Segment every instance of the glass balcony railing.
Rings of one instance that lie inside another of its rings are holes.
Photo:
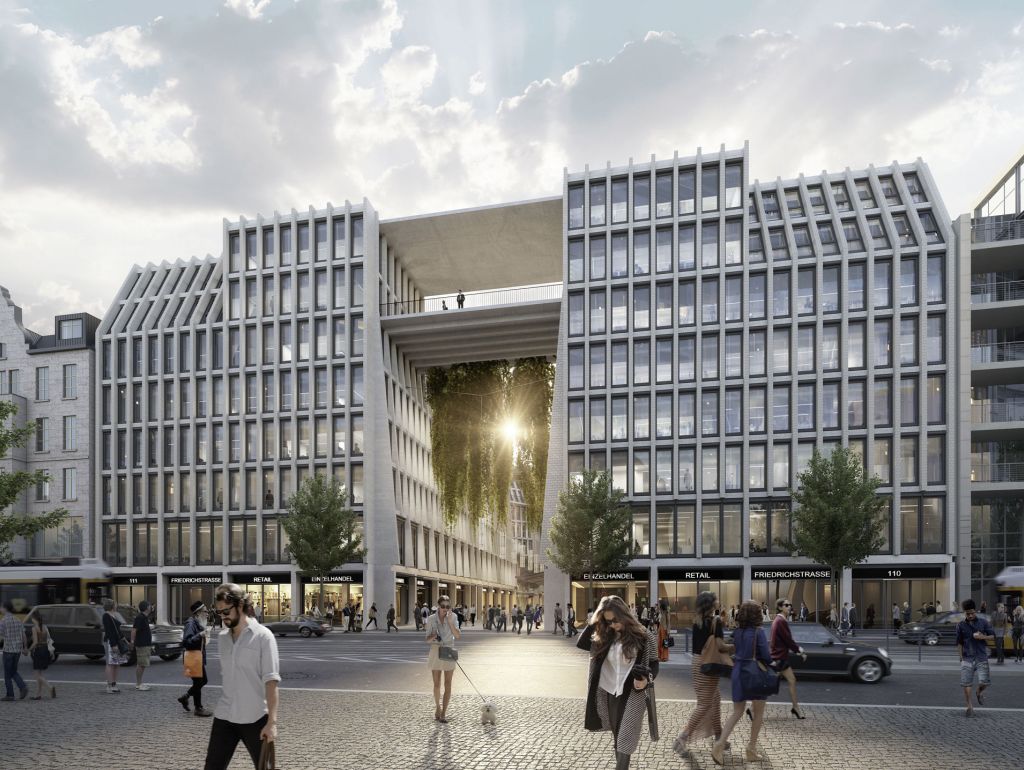
[[[977,402],[971,404],[971,418],[973,423],[990,423],[1001,422],[1024,421],[1024,398],[992,402]]]
[[[985,243],[1012,240],[1024,239],[1024,219],[1018,219],[1011,216],[1006,217],[989,217],[973,219],[971,229],[972,243]]]
[[[1024,342],[1005,342],[971,346],[971,355],[972,363],[977,364],[1018,361],[1024,361]]]
[[[974,482],[1013,483],[1024,483],[1024,462],[1016,462],[1012,463],[995,463],[973,464],[971,468],[971,475],[970,480]]]
[[[542,300],[559,300],[562,296],[563,283],[554,283],[468,292],[462,294],[463,299],[461,307],[459,301],[459,293],[432,296],[416,300],[388,302],[380,304],[380,313],[382,317],[422,313],[441,312],[506,305],[513,305]]]
[[[971,288],[971,304],[978,304],[1019,300],[1024,299],[1024,280],[974,284]]]

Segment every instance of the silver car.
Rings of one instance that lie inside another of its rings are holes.
[[[285,636],[289,634],[297,634],[305,638],[312,636],[320,637],[331,630],[331,626],[325,621],[304,615],[300,615],[289,619],[263,624],[276,635]]]

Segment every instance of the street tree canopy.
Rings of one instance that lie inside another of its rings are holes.
[[[302,482],[299,490],[287,500],[288,515],[282,521],[282,526],[289,538],[288,548],[302,573],[318,580],[320,588],[318,602],[321,612],[323,608],[323,580],[335,569],[344,564],[362,560],[366,550],[362,547],[362,538],[356,533],[358,517],[347,505],[348,499],[344,486],[332,477],[316,474]]]
[[[552,520],[549,536],[552,547],[547,550],[547,555],[560,570],[570,575],[621,570],[628,566],[631,556],[630,542],[632,519],[631,509],[624,503],[624,492],[612,487],[609,475],[603,471],[585,470],[579,478],[572,479],[559,496],[558,510]],[[588,586],[588,604],[592,604]]]
[[[26,515],[9,511],[21,495],[41,483],[47,482],[50,477],[43,471],[19,471],[7,472],[0,468],[0,538],[0,565],[10,560],[10,544],[18,537],[30,538],[39,532],[59,526],[67,517],[67,509],[59,508],[40,514]],[[20,428],[14,427],[13,419],[17,412],[17,406],[11,401],[0,400],[0,458],[6,458],[12,448],[25,446],[35,432],[35,426],[30,424]]]
[[[883,549],[887,542],[887,529],[884,514],[889,501],[876,492],[882,481],[876,476],[866,477],[861,457],[845,447],[838,447],[827,458],[815,449],[806,468],[798,477],[798,488],[791,492],[794,508],[792,513],[793,535],[792,547],[801,554],[832,569],[834,606],[842,606],[838,590],[842,571],[855,565]]]

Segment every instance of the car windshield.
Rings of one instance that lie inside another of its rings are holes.
[[[135,618],[138,614],[138,610],[129,605],[118,604],[116,608],[116,612],[121,615],[125,622],[129,623],[133,623]]]

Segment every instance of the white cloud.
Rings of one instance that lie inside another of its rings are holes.
[[[964,32],[963,28],[957,25],[946,25],[939,29],[938,34],[943,37],[950,38],[959,38]]]
[[[423,92],[433,81],[438,68],[437,56],[430,48],[423,46],[409,46],[392,55],[381,69],[383,87],[387,95],[396,101],[405,102],[419,99]]]
[[[471,76],[468,87],[468,91],[470,95],[480,95],[486,90],[487,85],[482,72],[478,71]]]
[[[251,19],[257,19],[261,17],[265,8],[270,5],[271,0],[225,0],[225,6],[241,16]]]

